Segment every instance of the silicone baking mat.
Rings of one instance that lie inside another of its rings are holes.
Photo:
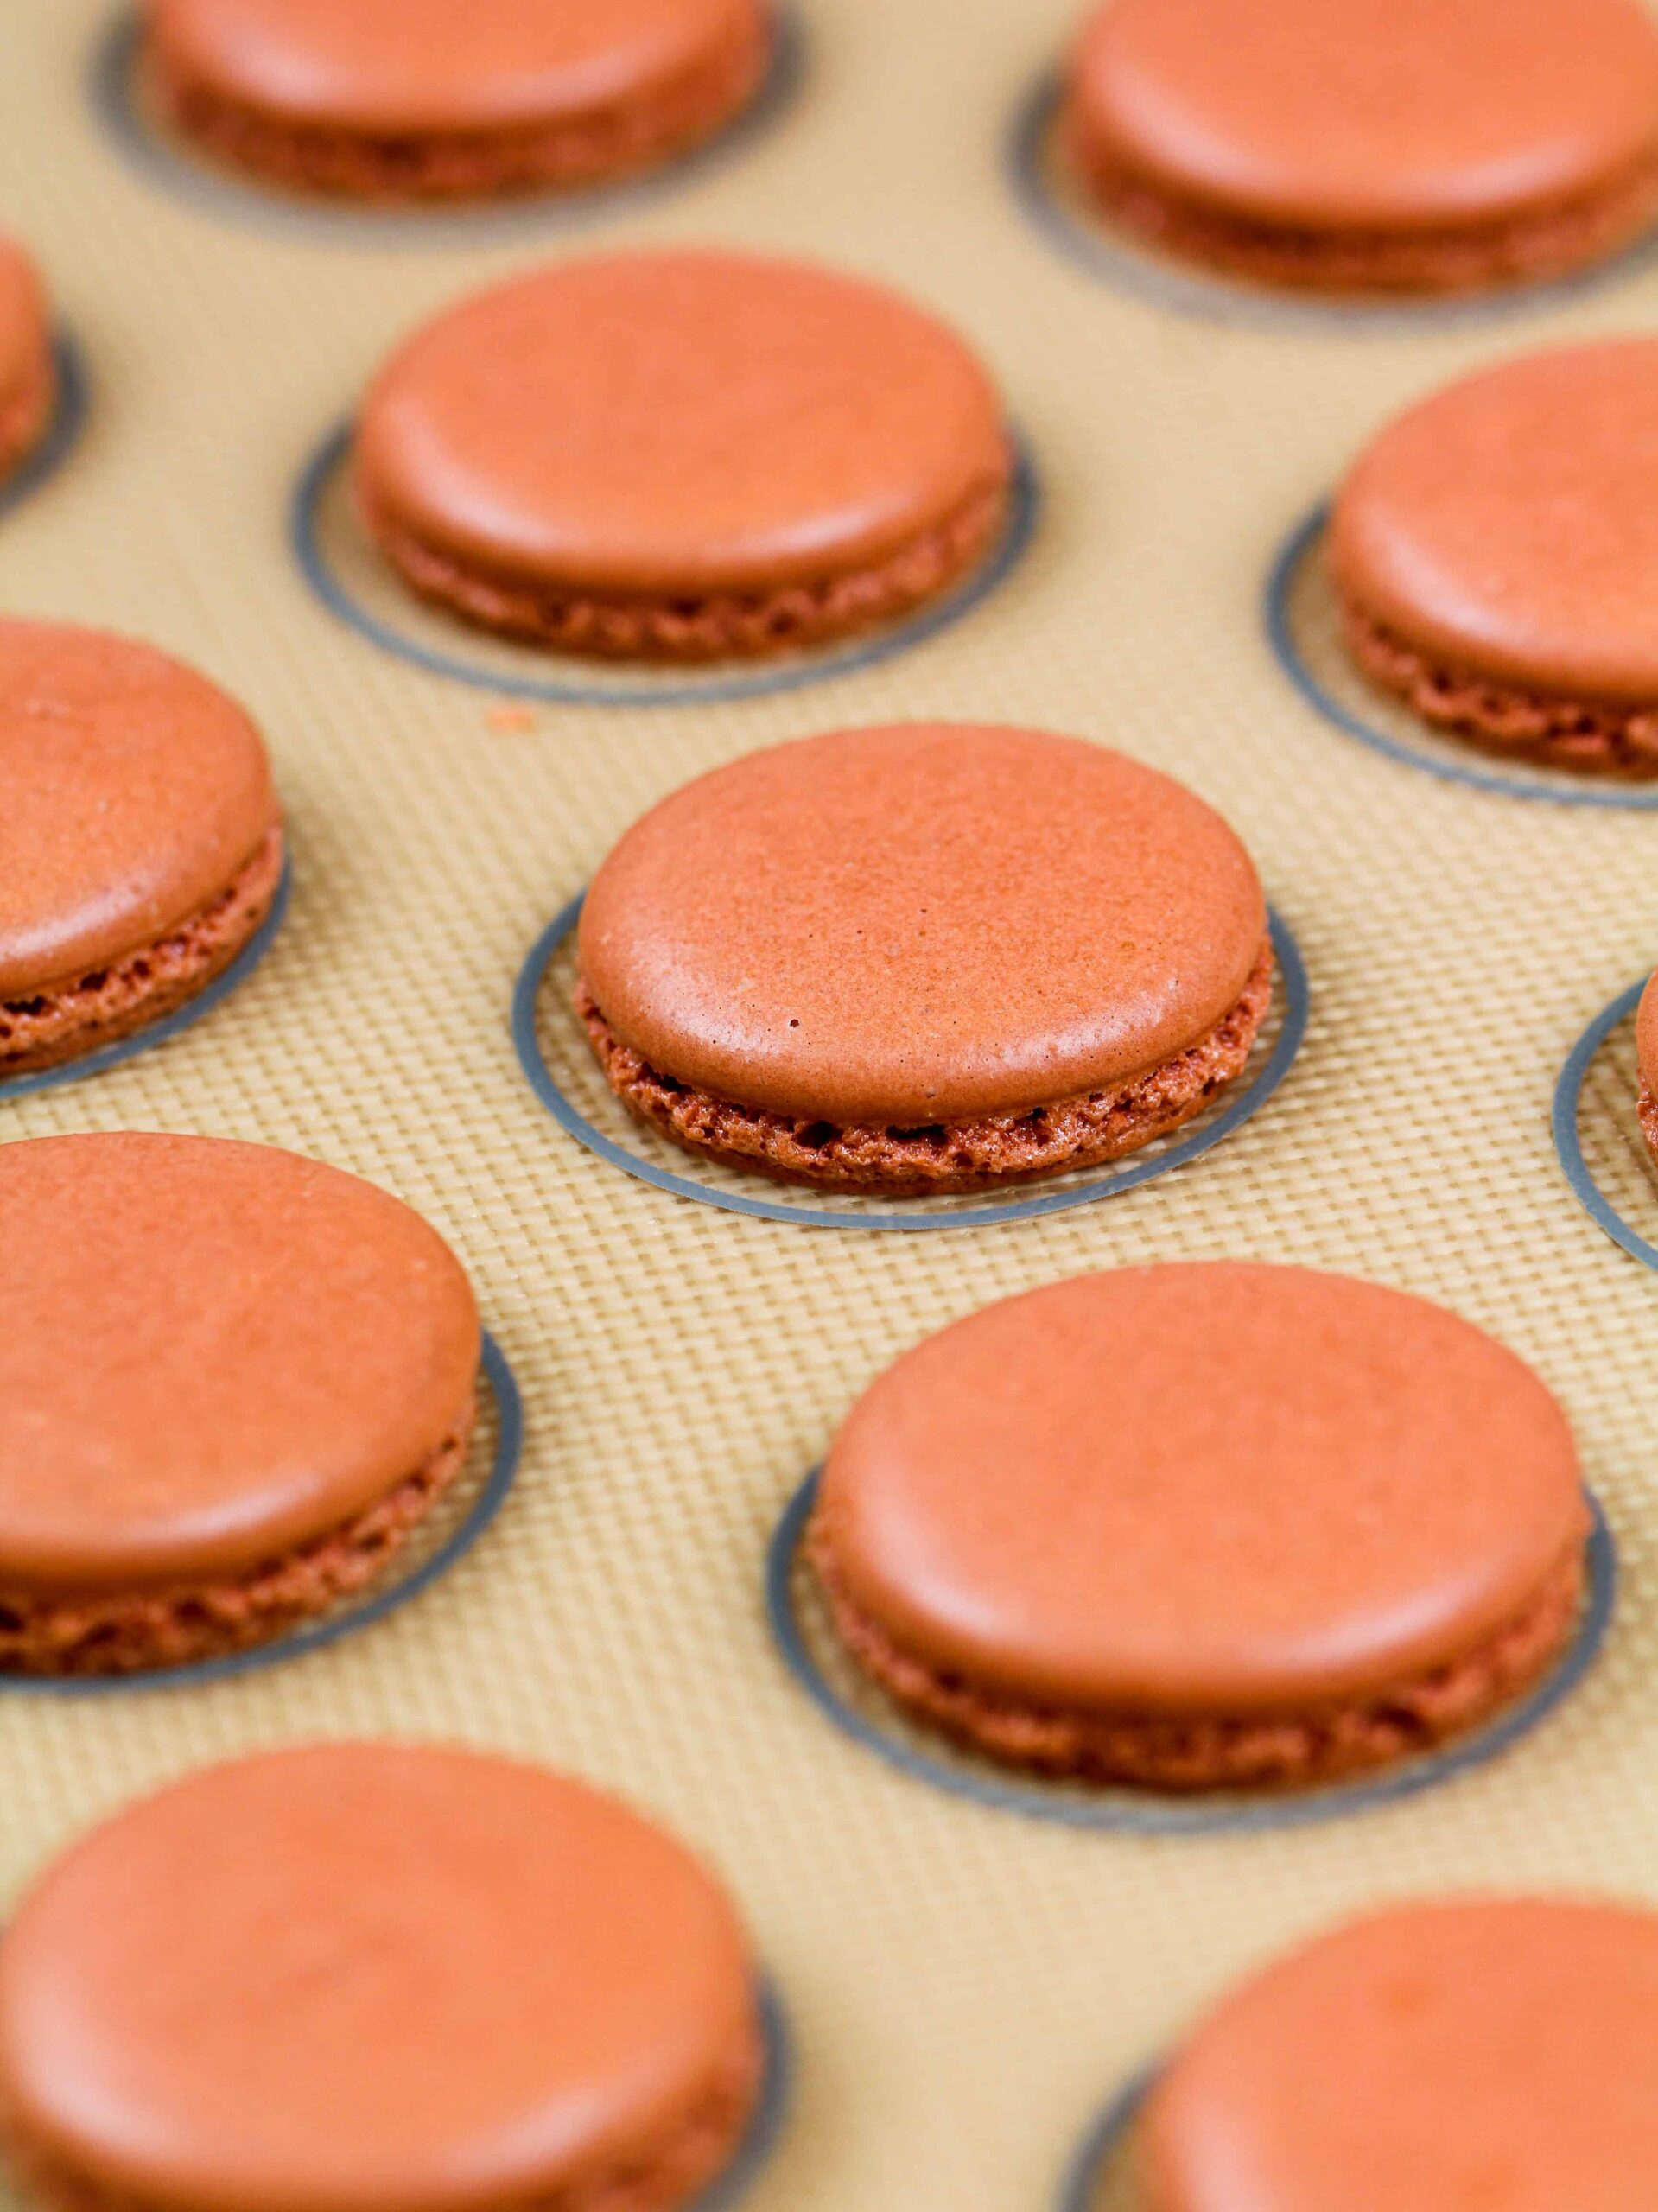
[[[748,2202],[759,2212],[1048,2212],[1089,2119],[1242,1967],[1369,1899],[1456,1885],[1558,1885],[1658,1897],[1658,1282],[1588,1219],[1554,1161],[1548,1107],[1559,1066],[1590,1019],[1658,955],[1658,874],[1651,817],[1463,789],[1356,744],[1299,696],[1269,649],[1261,610],[1272,558],[1378,418],[1462,368],[1546,340],[1653,325],[1658,270],[1495,317],[1274,327],[1192,318],[1113,287],[1051,245],[1016,200],[1003,162],[1009,120],[1073,20],[1058,0],[803,0],[804,76],[793,102],[743,149],[596,221],[428,247],[234,222],[149,184],[102,136],[84,81],[107,15],[97,0],[0,0],[0,216],[39,250],[91,380],[87,423],[61,468],[0,518],[0,606],[133,630],[195,661],[249,702],[269,734],[294,832],[292,908],[257,974],[199,1025],[97,1079],[0,1104],[0,1137],[129,1124],[238,1135],[293,1146],[372,1178],[427,1211],[462,1252],[524,1395],[525,1456],[499,1518],[454,1570],[390,1618],[324,1651],[222,1683],[90,1700],[0,1699],[0,1906],[71,1834],[130,1793],[202,1761],[293,1737],[365,1732],[464,1738],[576,1768],[677,1824],[732,1881],[791,2014],[798,2066],[790,2125]],[[774,1522],[855,1393],[904,1347],[988,1299],[1092,1267],[1223,1253],[1363,1272],[1450,1303],[1532,1358],[1567,1404],[1622,1553],[1620,1608],[1600,1665],[1562,1708],[1502,1758],[1406,1802],[1305,1830],[1144,1840],[1010,1818],[887,1769],[823,1719],[774,1654],[765,1618],[764,1554]],[[528,947],[637,812],[696,772],[759,745],[842,723],[937,715],[1035,721],[1121,747],[1188,779],[1244,834],[1308,961],[1313,1019],[1296,1066],[1267,1109],[1205,1158],[1104,1205],[943,1236],[881,1236],[723,1215],[613,1173],[557,1128],[522,1077],[508,1026],[513,982]],[[297,473],[399,334],[456,294],[551,254],[681,239],[808,253],[888,279],[956,320],[991,359],[1038,461],[1045,501],[1032,547],[994,594],[915,650],[808,690],[702,707],[530,708],[527,716],[380,652],[319,605],[293,565],[284,520]],[[1658,1236],[1658,1184],[1636,1191]]]

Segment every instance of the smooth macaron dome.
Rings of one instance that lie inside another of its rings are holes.
[[[283,866],[283,833],[265,747],[245,709],[203,677],[152,647],[102,632],[54,623],[0,620],[0,1077],[67,1061],[145,1026],[194,996],[226,967],[265,918],[276,895]]]
[[[14,240],[0,233],[0,475],[16,466],[37,443],[51,418],[56,391],[48,305],[41,280],[30,257]]]
[[[180,130],[230,165],[290,186],[361,200],[482,196],[590,184],[641,170],[685,150],[728,122],[758,89],[771,51],[771,17],[764,0],[145,0],[145,67],[156,93]]]
[[[1560,1408],[1529,1368],[1474,1326],[1426,1301],[1371,1283],[1293,1268],[1218,1262],[1125,1268],[1055,1284],[973,1313],[909,1351],[870,1387],[836,1434],[823,1474],[807,1546],[842,1643],[905,1709],[988,1755],[1060,1776],[1179,1789],[1318,1782],[1401,1759],[1468,1728],[1537,1681],[1577,1624],[1588,1522],[1572,1440]]]
[[[1337,1929],[1257,1972],[1195,2029],[1154,2087],[1143,2128],[1147,2212],[1420,2212],[1502,2207],[1502,2212],[1645,2212],[1658,2198],[1658,1916],[1634,1906],[1517,1896],[1402,1904]]]
[[[8,1255],[0,1296],[0,1668],[41,1675],[128,1671],[219,1656],[267,1640],[364,1586],[396,1550],[459,1471],[473,1417],[480,1326],[467,1274],[439,1235],[410,1206],[352,1175],[280,1149],[206,1137],[116,1131],[35,1139],[0,1146],[0,1205]]]
[[[1658,207],[1658,31],[1640,0],[1109,0],[1090,17],[1069,63],[1064,130],[1083,178],[1106,209],[1174,251],[1279,287],[1407,292],[1455,291],[1540,279],[1598,259],[1639,232]]]
[[[348,1742],[267,1753],[202,1771],[121,1812],[68,1849],[24,1897],[0,1944],[0,2109],[16,2172],[47,2202],[133,2205],[160,2212],[492,2212],[533,2205],[662,2212],[690,2201],[735,2150],[755,2100],[762,2060],[753,1974],[744,1935],[723,1892],[682,1845],[620,1804],[555,1772],[467,1751]]]
[[[989,726],[919,723],[829,734],[750,753],[665,798],[624,836],[595,875],[581,914],[579,1007],[613,1088],[640,1117],[692,1150],[790,1179],[906,1195],[969,1188],[1113,1159],[1188,1119],[1242,1069],[1270,996],[1272,964],[1261,887],[1247,851],[1223,820],[1177,782],[1124,756],[1067,736]]]
[[[365,523],[390,561],[416,591],[473,623],[574,654],[678,660],[749,656],[821,642],[898,617],[943,592],[986,553],[1005,516],[1013,463],[997,391],[971,350],[943,324],[882,287],[807,264],[718,251],[670,251],[614,256],[548,266],[463,301],[416,333],[378,377],[362,410],[354,451],[354,488]]]
[[[1565,768],[1649,777],[1658,773],[1658,633],[1650,614],[1658,588],[1658,518],[1647,490],[1658,467],[1658,340],[1627,339],[1529,354],[1471,374],[1420,401],[1383,429],[1358,457],[1337,498],[1328,555],[1342,609],[1348,650],[1367,678],[1433,724],[1504,753]]]

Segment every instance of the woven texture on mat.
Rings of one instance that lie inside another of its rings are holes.
[[[1000,166],[1007,115],[1070,24],[1051,0],[805,0],[810,76],[795,105],[739,156],[595,222],[431,247],[238,225],[139,179],[98,134],[81,82],[105,11],[94,0],[0,0],[0,215],[36,246],[92,374],[90,426],[65,470],[0,520],[0,606],[134,630],[198,663],[249,702],[268,733],[293,823],[296,892],[288,926],[250,986],[182,1039],[95,1082],[0,1105],[0,1135],[136,1124],[293,1145],[378,1180],[429,1212],[463,1253],[526,1397],[525,1465],[501,1521],[451,1577],[385,1624],[314,1657],[204,1689],[66,1703],[0,1693],[0,1900],[86,1822],[130,1793],[200,1762],[292,1737],[368,1731],[467,1739],[566,1764],[624,1790],[695,1839],[738,1890],[799,2034],[799,2098],[756,2212],[1003,2212],[1044,2206],[1089,2112],[1245,1963],[1366,1899],[1456,1885],[1558,1884],[1658,1896],[1657,1283],[1588,1224],[1554,1166],[1547,1116],[1557,1066],[1587,1020],[1658,954],[1652,821],[1477,795],[1367,753],[1293,696],[1263,644],[1258,602],[1271,554],[1378,417],[1462,368],[1546,340],[1652,324],[1658,270],[1480,321],[1283,331],[1176,319],[1059,258],[1012,200]],[[902,1348],[983,1300],[1095,1266],[1217,1253],[1302,1261],[1366,1274],[1449,1302],[1534,1361],[1566,1403],[1623,1548],[1624,1600],[1604,1665],[1561,1714],[1496,1765],[1397,1808],[1305,1832],[1159,1842],[1073,1834],[973,1808],[891,1773],[819,1719],[768,1647],[760,1575],[770,1527],[855,1392]],[[1315,1020],[1298,1067],[1267,1112],[1198,1165],[1121,1198],[1032,1224],[916,1237],[800,1228],[721,1216],[626,1179],[565,1139],[532,1098],[511,1054],[506,1009],[522,954],[637,812],[695,772],[764,743],[846,722],[937,714],[1036,722],[1118,745],[1188,779],[1243,832],[1312,968]],[[956,319],[990,358],[1043,469],[1047,504],[1028,559],[970,619],[908,654],[821,688],[710,708],[532,710],[527,728],[493,727],[489,696],[422,674],[345,630],[308,594],[286,552],[283,508],[294,475],[397,336],[454,294],[551,254],[683,239],[815,254],[887,278]]]

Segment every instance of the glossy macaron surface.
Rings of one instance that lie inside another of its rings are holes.
[[[308,124],[377,132],[509,130],[596,110],[673,80],[752,29],[759,16],[755,0],[489,0],[482,6],[472,0],[149,0],[150,29],[163,58],[260,113]]]

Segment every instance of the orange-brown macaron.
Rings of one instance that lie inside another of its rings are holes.
[[[1640,232],[1658,207],[1658,33],[1641,0],[1109,0],[1091,16],[1070,63],[1064,131],[1072,158],[1104,209],[1172,252],[1274,287],[1404,294],[1468,291],[1552,276],[1599,259]]]
[[[358,200],[477,197],[594,184],[666,162],[715,132],[750,100],[764,76],[772,45],[766,0],[145,0],[145,74],[164,109],[185,136],[233,168],[289,186]]]
[[[0,480],[26,457],[44,434],[52,415],[57,392],[48,306],[41,278],[29,256],[11,239],[0,234]]]
[[[265,748],[246,712],[206,678],[149,646],[101,632],[52,623],[0,620],[0,1078],[67,1062],[142,1028],[194,997],[234,959],[268,915],[281,879],[283,837]]]
[[[473,1420],[480,1329],[467,1277],[437,1232],[405,1205],[350,1174],[273,1147],[200,1137],[120,1132],[41,1138],[0,1146],[0,1211],[6,1249],[0,1300],[0,1669],[40,1675],[124,1673],[221,1656],[269,1640],[368,1583],[459,1471]]]
[[[1178,1789],[1316,1783],[1402,1759],[1478,1723],[1540,1678],[1578,1623],[1588,1522],[1572,1435],[1549,1391],[1513,1354],[1451,1313],[1375,1284],[1292,1268],[1213,1262],[1127,1268],[1063,1282],[987,1307],[902,1357],[857,1402],[830,1450],[807,1541],[842,1638],[863,1667],[908,1711],[992,1757],[1059,1776]]]
[[[1655,1158],[1658,1161],[1658,975],[1650,979],[1639,1001],[1636,1026],[1636,1051],[1638,1071],[1638,1111],[1642,1127]]]
[[[355,491],[368,528],[415,590],[477,625],[571,653],[678,661],[748,656],[815,645],[899,617],[944,592],[990,549],[1006,512],[1013,463],[996,391],[970,350],[941,322],[882,288],[807,264],[710,251],[657,251],[587,260],[542,269],[461,302],[415,334],[381,372],[363,409],[355,450]]]
[[[1071,738],[1008,728],[924,723],[831,734],[762,750],[701,779],[662,802],[625,835],[595,876],[581,916],[579,1008],[612,1086],[637,1115],[691,1150],[786,1179],[902,1197],[978,1188],[1111,1160],[1185,1122],[1242,1070],[1271,995],[1272,963],[1261,888],[1248,855],[1224,822],[1178,783],[1126,757]]]
[[[340,1742],[253,1757],[203,1771],[125,1809],[70,1848],[23,1898],[0,1944],[0,2111],[14,2168],[32,2196],[49,2206],[144,2207],[144,2212],[662,2212],[686,2203],[731,2159],[755,2102],[762,2058],[753,1972],[741,1927],[720,1887],[679,1843],[612,1799],[541,1768],[460,1750]]]
[[[1203,2021],[1172,2060],[1151,2098],[1143,2140],[1147,2212],[1648,2212],[1658,2198],[1658,1915],[1632,1907],[1540,1897],[1490,1897],[1403,1904],[1337,1929],[1256,1973]]]
[[[1648,777],[1658,774],[1658,515],[1648,487],[1658,464],[1658,340],[1635,338],[1529,354],[1471,375],[1420,402],[1382,430],[1356,461],[1337,500],[1328,546],[1350,652],[1367,677],[1433,724],[1512,757],[1580,771]]]

